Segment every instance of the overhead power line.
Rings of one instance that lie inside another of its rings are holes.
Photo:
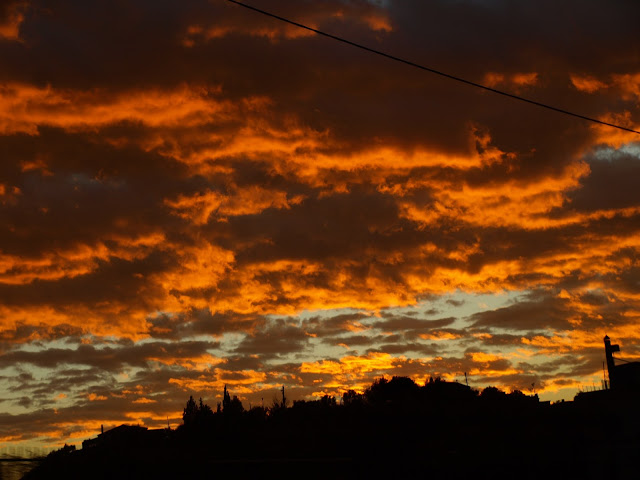
[[[550,105],[484,85],[459,77],[401,58],[343,38],[308,26],[288,19],[255,7],[236,0],[226,0],[230,2],[261,14],[295,26],[352,46],[422,70],[484,90],[530,104],[560,113],[582,119],[591,122],[607,126],[629,132],[640,134],[639,131],[619,125],[610,123]]]

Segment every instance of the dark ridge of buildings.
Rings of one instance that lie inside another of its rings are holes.
[[[593,412],[606,413],[610,414],[614,412],[621,415],[619,419],[623,423],[628,420],[636,423],[640,421],[637,406],[640,399],[640,362],[629,362],[616,364],[616,360],[623,362],[621,359],[614,357],[614,353],[620,352],[620,347],[617,343],[612,345],[609,336],[604,336],[604,343],[607,375],[604,379],[602,389],[577,393],[575,403],[581,408],[586,408]]]
[[[640,362],[627,362],[622,364],[616,365],[613,353],[620,352],[620,347],[616,344],[612,345],[608,336],[604,336],[604,340],[606,361],[609,380],[608,385],[611,390],[615,391],[619,391],[640,393]]]
[[[583,479],[638,478],[637,452],[640,447],[639,370],[637,362],[617,366],[613,354],[621,349],[605,338],[605,351],[610,378],[602,390],[577,394],[575,401],[550,404],[518,391],[507,393],[490,386],[480,392],[460,383],[431,379],[421,387],[408,377],[376,380],[363,394],[348,391],[339,404],[330,396],[314,401],[296,401],[288,408],[285,396],[270,409],[255,407],[247,411],[233,402],[225,388],[225,402],[215,413],[201,401],[199,407],[191,397],[183,414],[184,424],[177,429],[150,430],[141,426],[121,425],[83,442],[83,450],[63,452],[50,456],[24,478],[31,479],[63,478],[67,479],[210,478],[215,477],[304,479],[407,478],[491,479],[578,478]]]
[[[82,443],[82,450],[91,449],[100,446],[106,447],[119,446],[132,446],[146,444],[153,444],[161,442],[168,438],[169,432],[165,429],[150,429],[137,425],[131,425],[124,424],[106,431],[101,426],[101,433],[95,438],[84,440]]]

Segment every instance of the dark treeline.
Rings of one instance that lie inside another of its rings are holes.
[[[149,430],[139,427],[117,427],[84,444],[82,450],[67,449],[53,454],[26,478],[180,478],[197,474],[207,478],[229,475],[238,478],[376,478],[385,476],[404,478],[632,478],[636,476],[635,455],[640,445],[640,427],[636,399],[612,397],[609,392],[575,397],[577,401],[551,405],[517,391],[508,394],[494,387],[478,391],[461,384],[432,379],[421,387],[405,376],[377,380],[361,394],[349,390],[340,398],[325,396],[316,400],[288,402],[283,388],[268,407],[254,406],[248,409],[225,389],[222,402],[214,408],[190,396],[183,410],[183,424],[176,430]]]

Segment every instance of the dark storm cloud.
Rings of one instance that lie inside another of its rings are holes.
[[[454,317],[450,317],[438,319],[434,319],[426,320],[407,316],[389,315],[386,319],[372,324],[372,327],[388,331],[392,331],[397,333],[401,332],[405,333],[409,331],[418,333],[423,332],[427,332],[431,330],[449,326],[457,319]]]
[[[282,25],[226,3],[209,3],[200,1],[187,10],[161,2],[146,2],[136,13],[120,11],[106,2],[93,3],[67,2],[50,11],[34,7],[24,33],[29,54],[37,57],[37,76],[56,85],[90,88],[103,84],[110,87],[146,84],[152,78],[155,84],[212,81],[224,84],[226,93],[243,95],[247,92],[270,95],[286,109],[299,112],[308,124],[329,127],[351,143],[359,136],[364,142],[374,138],[398,141],[411,139],[413,144],[431,140],[457,151],[466,143],[466,129],[458,119],[471,113],[490,112],[486,102],[500,101],[435,78],[320,38],[312,37],[276,42],[249,35],[251,24],[278,31]],[[345,35],[353,35],[419,61],[423,59],[442,67],[455,66],[455,73],[483,75],[488,69],[526,71],[548,66],[548,52],[557,52],[557,63],[566,68],[575,56],[563,55],[555,47],[549,50],[539,47],[553,42],[546,29],[539,30],[539,17],[546,10],[541,6],[535,15],[526,7],[511,8],[508,15],[501,9],[487,9],[472,3],[455,5],[444,2],[425,4],[409,2],[402,6],[395,4],[379,14],[391,16],[391,25],[403,26],[401,31],[380,34],[372,30],[363,30],[360,22],[341,21],[334,27]],[[180,44],[180,40],[191,25],[230,28],[230,33],[189,47]],[[632,35],[627,5],[614,4],[604,12],[619,27],[615,37]],[[503,42],[499,38],[511,38],[512,30],[495,29],[493,35],[485,35],[484,26],[501,22],[508,18],[508,25],[529,25],[518,31],[519,42]],[[271,2],[266,7],[292,15],[305,17],[310,5],[303,9],[295,2]],[[332,14],[346,7],[341,2],[324,2],[311,7],[323,19],[335,18]],[[562,6],[561,14],[570,15],[576,28],[588,30],[588,15],[575,16],[572,5]],[[524,50],[537,52],[547,63],[539,66],[520,54]],[[348,6],[351,12],[369,13],[374,7],[364,2]],[[116,14],[122,28],[115,34],[111,24]],[[419,32],[408,29],[416,18],[421,18]],[[16,76],[24,71],[19,64],[7,70]],[[443,31],[441,25],[456,25],[460,32]],[[470,51],[481,50],[475,62],[468,62]],[[424,116],[424,107],[438,112],[438,116]],[[501,122],[511,135],[517,131],[509,126],[514,122]],[[372,82],[370,78],[379,78],[381,69],[385,72],[383,80]],[[607,52],[605,59],[611,55],[600,43],[597,51]],[[409,43],[405,40],[413,35],[420,40]],[[586,100],[576,94],[575,105]],[[449,101],[452,93],[463,101]],[[532,36],[522,36],[522,30],[532,32]],[[567,77],[558,80],[566,88]],[[102,60],[97,64],[91,60],[97,56]],[[541,122],[539,128],[547,128],[547,122]],[[94,66],[89,72],[85,67],[88,63]],[[436,133],[425,138],[424,131]],[[273,64],[280,65],[275,75]],[[58,69],[63,62],[68,68]]]
[[[232,371],[255,370],[263,371],[265,370],[269,370],[270,366],[265,364],[265,358],[258,355],[247,355],[242,354],[238,355],[225,355],[225,359],[224,368]],[[283,368],[280,365],[279,368]]]
[[[292,353],[302,352],[308,345],[310,337],[297,324],[291,325],[286,320],[278,319],[258,328],[244,338],[234,350],[235,353],[260,355],[264,358],[269,358],[276,357]]]
[[[318,260],[330,260],[334,255],[351,256],[361,254],[368,246],[377,246],[383,248],[396,242],[402,241],[403,231],[394,232],[394,227],[400,227],[402,222],[398,220],[397,206],[391,196],[378,194],[371,186],[367,188],[357,188],[346,194],[320,198],[311,198],[285,212],[277,210],[265,212],[260,215],[237,217],[229,222],[235,237],[266,235],[273,240],[272,245],[258,245],[254,248],[243,252],[237,259],[239,263],[279,258]],[[348,236],[335,235],[346,231],[350,232]],[[409,229],[407,241],[414,236]]]
[[[158,252],[143,260],[129,261],[116,259],[112,259],[108,262],[98,262],[97,268],[89,274],[68,278],[58,279],[54,281],[41,281],[37,280],[27,285],[0,285],[0,295],[10,300],[4,305],[72,305],[77,302],[86,305],[103,304],[115,298],[132,306],[139,302],[144,303],[149,293],[148,284],[144,280],[144,276],[162,269],[167,259]]]
[[[0,346],[5,345],[18,344],[23,343],[29,340],[51,340],[67,338],[73,338],[82,334],[82,329],[78,327],[65,324],[60,324],[51,326],[43,325],[29,325],[19,324],[13,329],[7,329],[0,331]]]
[[[208,307],[203,309],[192,309],[187,312],[175,315],[161,314],[147,319],[150,325],[149,332],[152,337],[178,340],[187,337],[197,335],[206,335],[219,336],[228,332],[249,331],[265,323],[264,316],[231,312],[220,312],[212,313]]]
[[[378,344],[384,342],[402,341],[402,336],[398,335],[371,335],[356,334],[352,335],[330,336],[323,336],[322,342],[329,345],[346,345],[350,347],[359,347]]]
[[[506,307],[493,310],[475,313],[470,318],[473,327],[491,327],[506,330],[522,330],[526,331],[547,329],[564,330],[571,328],[568,317],[569,309],[566,300],[540,292],[531,295],[529,299],[523,299]]]
[[[38,59],[27,76],[16,54],[8,63],[5,75],[13,79],[24,75],[30,81],[80,88],[92,88],[99,84],[114,87],[147,84],[152,77],[156,84],[172,84],[188,81],[202,82],[217,78],[233,84],[244,84],[247,78],[243,73],[273,65],[273,59],[280,58],[280,71],[294,73],[295,69],[270,47],[265,48],[265,37],[251,35],[256,30],[283,32],[282,26],[247,12],[226,2],[209,2],[202,0],[191,3],[189,9],[171,2],[145,1],[130,9],[104,1],[88,3],[70,0],[59,3],[54,9],[42,2],[33,1],[22,32],[24,44],[21,48],[7,48],[9,53],[25,53],[33,60]],[[272,2],[271,7],[283,9],[294,15],[317,18],[322,21],[333,19],[333,14],[340,10],[347,14],[345,22],[336,21],[339,25],[366,31],[357,15],[378,10],[366,2],[359,2],[346,5],[339,1],[319,2],[302,6],[297,2]],[[220,29],[223,35],[210,41],[204,35],[191,47],[185,45],[191,26],[205,30]],[[263,76],[262,83],[270,90],[282,82],[273,73]],[[256,48],[272,51],[270,55],[251,55]],[[113,31],[114,21],[120,27]],[[285,75],[291,82],[293,76]],[[220,61],[210,61],[217,57]]]
[[[337,315],[330,317],[325,317],[315,316],[303,321],[302,325],[307,332],[323,337],[334,334],[339,334],[354,329],[360,328],[361,322],[370,318],[368,314],[357,312]]]
[[[484,335],[480,334],[481,335],[479,340],[482,345],[486,345],[490,347],[509,346],[513,346],[518,345],[522,343],[522,338],[527,336],[526,334],[522,335],[515,335],[502,333],[498,334],[492,334]],[[478,338],[474,338],[469,340],[469,342],[474,343],[478,342]],[[487,330],[491,330],[488,327]]]
[[[175,343],[157,342],[138,344],[117,348],[110,347],[98,348],[92,345],[80,345],[74,349],[49,348],[45,350],[35,351],[14,350],[0,355],[0,364],[4,367],[15,365],[32,365],[45,368],[52,368],[62,365],[85,365],[102,369],[113,372],[119,372],[124,366],[147,367],[151,361],[172,363],[178,361],[188,361],[194,358],[207,354],[209,350],[217,348],[219,344],[215,342],[189,341],[184,341]]]
[[[617,209],[631,207],[637,207],[640,203],[640,194],[635,181],[640,175],[640,160],[637,154],[633,155],[623,152],[604,149],[587,158],[590,168],[590,175],[584,179],[580,188],[571,193],[569,207],[581,211],[594,211],[602,209]]]
[[[455,307],[459,307],[463,305],[464,305],[464,301],[452,299],[447,299],[446,302],[448,304]]]
[[[174,195],[181,191],[199,188],[203,182],[196,177],[190,179],[183,165],[154,153],[143,153],[138,148],[116,147],[99,143],[86,134],[71,134],[55,129],[42,129],[37,136],[0,136],[0,145],[11,152],[12,162],[4,162],[0,169],[0,178],[21,190],[19,203],[0,212],[4,220],[2,228],[5,232],[0,243],[4,252],[28,256],[48,248],[69,248],[84,242],[109,241],[109,237],[157,232],[160,224],[170,231],[178,225],[177,219],[161,208],[164,197]],[[24,171],[24,166],[37,159],[39,155],[45,156],[43,172],[37,169]]]
[[[442,349],[437,347],[435,344],[413,343],[404,340],[394,343],[392,337],[391,339],[387,338],[385,342],[380,342],[377,346],[367,349],[366,353],[378,352],[379,353],[388,353],[394,355],[416,354],[422,356],[430,356],[442,351]]]

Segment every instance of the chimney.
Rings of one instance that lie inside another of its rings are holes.
[[[615,374],[615,365],[613,353],[621,351],[619,345],[611,345],[609,336],[604,336],[605,353],[608,373],[609,379],[609,388],[613,389],[616,387]]]

